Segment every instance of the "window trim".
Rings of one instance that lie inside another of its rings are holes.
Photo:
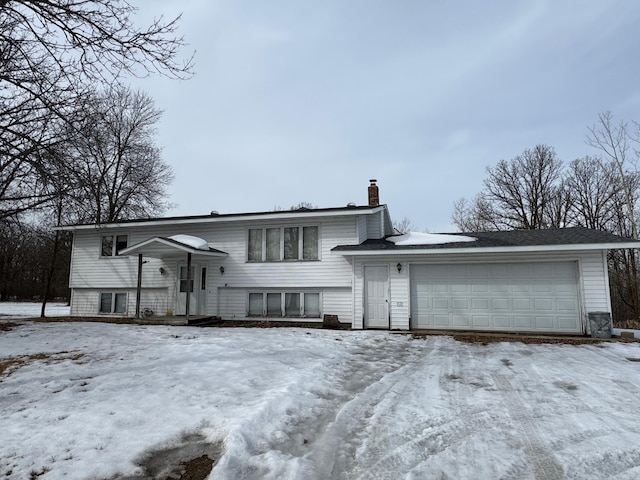
[[[246,296],[246,316],[253,318],[266,318],[275,319],[279,318],[292,319],[306,318],[313,319],[322,319],[322,292],[318,290],[274,289],[270,290],[248,290]],[[286,298],[287,294],[299,294],[299,315],[286,315]],[[305,307],[306,295],[318,295],[318,316],[309,316],[305,315]],[[268,314],[268,295],[273,295],[280,294],[280,315]],[[250,299],[251,295],[262,295],[262,313],[257,313],[250,313],[251,303]]]
[[[98,314],[103,315],[126,315],[128,310],[128,292],[106,291],[101,291],[98,295]],[[109,311],[102,311],[102,299],[103,295],[110,295],[110,307]],[[124,295],[124,310],[120,312],[116,311],[117,307],[117,302],[118,296],[121,296]]]
[[[99,244],[99,258],[104,259],[110,259],[119,257],[119,252],[129,246],[129,234],[108,234],[106,235],[100,235]],[[111,237],[111,254],[107,255],[103,254],[104,248],[104,239]],[[118,247],[118,237],[126,237],[126,243],[124,246]]]
[[[248,227],[246,234],[246,246],[245,259],[246,263],[271,263],[286,262],[315,262],[321,260],[321,227],[317,224],[311,224],[307,225],[303,224],[292,225],[252,227]],[[298,257],[285,259],[285,229],[290,229],[292,228],[298,229],[298,245],[297,249]],[[304,234],[306,228],[315,228],[317,233],[316,244],[316,258],[304,258],[305,252]],[[267,230],[279,230],[279,259],[267,259],[268,254],[267,247]],[[252,231],[260,231],[261,255],[260,259],[250,259],[251,245],[250,239]]]

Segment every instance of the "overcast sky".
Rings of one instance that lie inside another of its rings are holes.
[[[152,16],[183,14],[180,30],[189,44],[184,56],[195,50],[195,77],[185,82],[150,77],[134,84],[152,96],[164,115],[157,132],[164,159],[174,167],[175,180],[170,192],[175,207],[168,215],[248,212],[287,208],[304,200],[322,208],[366,203],[369,178],[378,179],[381,202],[388,204],[393,219],[409,218],[417,229],[435,232],[455,231],[450,219],[454,200],[479,193],[487,167],[541,143],[551,145],[564,162],[596,152],[585,144],[587,127],[596,123],[598,112],[611,111],[615,119],[640,120],[640,2],[633,0],[572,0],[560,1],[330,0],[322,1],[164,0],[144,3],[138,16],[141,23]]]

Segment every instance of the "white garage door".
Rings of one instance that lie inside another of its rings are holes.
[[[411,265],[411,326],[415,329],[440,329],[553,332],[581,333],[577,280],[577,262],[533,263],[511,263],[448,265]]]

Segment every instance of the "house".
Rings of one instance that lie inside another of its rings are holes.
[[[589,315],[596,313],[610,322],[611,307],[607,267],[607,252],[611,249],[640,248],[640,241],[582,228],[433,235],[427,234],[394,235],[388,207],[380,204],[376,180],[368,186],[368,205],[235,214],[225,214],[134,220],[96,225],[73,225],[60,228],[74,232],[70,279],[72,315],[85,316],[106,315],[139,316],[146,311],[159,316],[208,315],[230,320],[266,319],[288,321],[321,322],[325,315],[334,315],[352,328],[468,330],[578,334],[589,332]]]

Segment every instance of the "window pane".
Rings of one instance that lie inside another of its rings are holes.
[[[267,228],[266,231],[266,261],[276,261],[280,260],[280,228]]]
[[[186,293],[187,289],[187,266],[180,266],[180,272],[179,291],[182,293]],[[195,268],[193,265],[191,268],[191,278],[189,283],[190,285],[190,292],[194,292],[194,278]]]
[[[281,301],[281,293],[267,293],[267,316],[282,316]]]
[[[300,293],[285,293],[285,316],[300,316],[301,313],[300,308]]]
[[[318,260],[318,227],[313,227],[303,227],[303,260]]]
[[[284,260],[295,260],[299,259],[299,227],[290,227],[288,228],[284,228]]]
[[[307,317],[320,317],[320,310],[319,293],[304,293],[304,315]]]
[[[248,257],[248,261],[262,261],[262,229],[250,229],[249,232]]]
[[[263,315],[263,293],[249,293],[249,315],[254,315],[259,316]]]
[[[111,293],[101,293],[100,298],[100,308],[99,312],[102,313],[111,313],[111,309],[112,295]]]
[[[207,269],[206,267],[202,267],[201,274],[201,290],[206,290]]]
[[[102,236],[102,240],[101,253],[102,256],[112,256],[113,254],[113,236],[109,235],[110,236]]]
[[[126,305],[127,297],[126,293],[116,293],[115,296],[115,307],[114,312],[117,313],[125,313],[126,309]]]
[[[128,240],[127,235],[118,235],[116,238],[116,254],[119,254],[121,250],[127,248],[127,244]]]

